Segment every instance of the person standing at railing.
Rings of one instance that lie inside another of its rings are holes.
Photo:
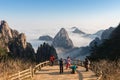
[[[51,66],[53,66],[55,58],[52,54],[50,57]]]
[[[85,58],[85,62],[84,63],[86,70],[87,71],[89,71],[90,62],[88,58]]]
[[[63,73],[63,61],[62,57],[59,61],[60,73],[60,74]]]
[[[68,69],[69,68],[71,64],[71,60],[69,56],[68,55],[66,62],[66,69]]]

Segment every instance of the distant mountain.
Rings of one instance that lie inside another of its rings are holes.
[[[40,35],[39,40],[49,41],[53,41],[53,38],[52,37],[48,35],[43,35],[45,36],[41,36]]]
[[[101,39],[101,36],[104,31],[105,30],[100,30],[95,33],[93,34],[86,34],[82,37],[92,38],[90,39],[95,39],[97,37]]]
[[[72,40],[69,38],[67,31],[63,28],[60,29],[60,30],[54,38],[53,41],[53,46],[56,47],[60,47],[61,49],[61,47],[66,49],[70,49],[74,47],[73,44]]]
[[[116,27],[118,28],[113,29],[115,28],[110,28],[106,30],[104,30],[106,31],[102,34],[105,35],[102,40],[102,44],[98,45],[100,46],[96,46],[92,49],[92,53],[90,57],[92,59],[96,59],[94,60],[98,59],[96,60],[101,59],[106,59],[115,60],[120,59],[120,48],[119,50],[120,44],[120,24]]]
[[[89,47],[93,48],[94,46],[98,46],[102,43],[101,38],[100,40],[97,36],[93,41],[90,42]]]
[[[92,40],[89,44],[89,46],[84,47],[74,48],[68,51],[63,52],[62,54],[57,54],[61,57],[67,58],[65,57],[70,56],[71,58],[84,60],[85,57],[90,55],[91,52],[94,48],[95,50],[95,47],[99,46],[104,42],[101,40],[102,38],[101,39],[102,35],[105,35],[104,32],[106,32],[106,30],[98,30],[100,31],[95,32],[97,33],[91,34],[87,34],[80,36],[82,35],[78,36],[77,37],[77,38],[81,37],[82,38],[86,39],[86,40],[83,41],[86,41],[87,40],[87,38],[91,39]],[[107,30],[109,33],[111,30],[110,28],[110,31],[109,30],[108,28]],[[110,33],[106,34],[106,35],[110,35]],[[75,36],[73,33],[72,36]],[[76,28],[75,26],[74,28]],[[69,35],[71,35],[70,33]]]
[[[89,45],[90,47],[94,47],[96,44],[98,46],[104,42],[104,40],[109,39],[112,32],[115,28],[111,27],[110,28],[105,30],[101,30],[94,34],[95,35],[99,35],[99,37],[97,37],[92,41],[91,41]]]
[[[94,35],[95,35],[99,38],[101,39],[102,33],[103,35],[104,30],[100,30],[93,34]]]
[[[110,35],[113,31],[115,28],[111,27],[108,29],[104,30],[102,36],[101,34],[101,38],[102,40],[109,39]]]
[[[66,36],[70,35],[69,36],[75,45],[79,45],[77,47],[79,48],[69,48],[69,50],[65,50],[67,49],[62,45],[62,47],[61,44],[66,44],[65,43],[61,43],[61,41],[62,41],[66,42],[62,39],[69,40],[68,39],[64,39],[66,38],[64,35],[64,38],[62,37],[61,39],[58,39],[56,39],[57,43],[59,43],[60,45],[59,46],[61,47],[58,48],[56,48],[57,53],[61,53],[57,55],[60,57],[66,58],[67,56],[71,56],[70,57],[75,59],[75,58],[79,59],[79,58],[83,60],[84,60],[85,56],[91,55],[90,54],[90,47],[88,46],[91,41],[95,39],[95,38],[99,36],[100,38],[101,36],[101,35],[103,31],[104,30],[101,30],[97,32],[94,34],[79,33],[75,33],[72,31],[76,31],[77,28],[75,27],[71,27],[73,28],[69,29],[66,31],[63,27],[62,30],[61,29],[55,37],[57,36],[57,37],[58,38],[58,36],[61,37],[61,34],[63,36],[63,34],[66,34]],[[68,34],[67,34],[67,33],[68,30]],[[57,45],[59,44],[57,44],[55,44]],[[85,47],[86,46],[88,47]]]
[[[80,30],[76,27],[72,27],[71,30],[72,28],[72,33],[80,34],[81,35],[82,33],[82,36],[88,38],[95,39],[96,37],[101,38],[101,36],[104,30],[100,30],[95,33],[91,34],[88,34]]]
[[[77,48],[78,47],[71,49],[71,50],[64,52],[60,54],[58,54],[59,57],[66,58],[69,56],[71,59],[77,59],[84,60],[86,56],[90,55],[90,50],[89,52],[90,48],[88,47],[83,47]]]
[[[76,27],[73,27],[71,28],[73,33],[82,34],[86,34],[86,33],[80,30]]]

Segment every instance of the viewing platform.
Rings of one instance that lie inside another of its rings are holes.
[[[87,72],[86,72],[84,67],[78,66],[77,70],[75,74],[71,74],[71,69],[65,69],[65,65],[64,67],[64,71],[63,74],[60,74],[59,71],[59,66],[57,65],[53,65],[55,66],[47,66],[43,67],[40,71],[36,71],[35,75],[34,76],[33,80],[41,80],[39,79],[46,80],[97,80],[97,78],[95,74],[95,73],[90,70]]]

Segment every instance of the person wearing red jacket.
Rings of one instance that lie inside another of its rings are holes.
[[[50,57],[51,66],[53,66],[55,58],[52,54]]]

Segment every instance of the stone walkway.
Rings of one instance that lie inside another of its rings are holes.
[[[96,80],[97,78],[93,72],[91,71],[87,72],[86,73],[85,68],[79,66],[77,69],[77,70],[76,74],[71,74],[71,69],[66,69],[68,70],[64,69],[64,73],[63,74],[59,74],[59,66],[55,65],[57,66],[49,66],[43,67],[41,71],[37,71],[35,75],[34,76],[33,80]]]

